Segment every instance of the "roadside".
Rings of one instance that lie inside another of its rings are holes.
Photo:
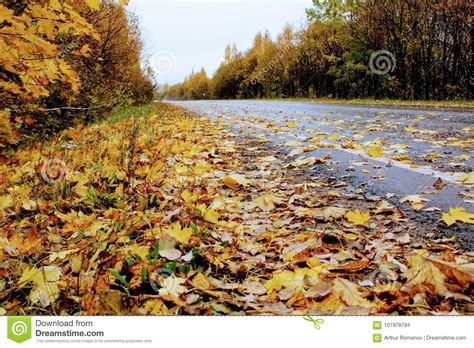
[[[317,159],[292,159],[252,137],[244,138],[227,129],[225,122],[202,117],[170,104],[161,104],[149,113],[116,117],[115,121],[66,130],[53,142],[19,151],[9,164],[1,166],[0,199],[0,313],[11,314],[141,314],[154,315],[177,314],[207,315],[230,314],[339,314],[343,315],[388,313],[407,314],[473,314],[474,253],[463,250],[455,239],[438,236],[432,227],[413,220],[383,198],[369,199],[359,192],[345,193],[343,180],[316,175],[304,168],[321,165]],[[416,232],[421,228],[432,234],[421,239]]]

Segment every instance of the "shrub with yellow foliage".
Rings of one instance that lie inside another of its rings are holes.
[[[128,1],[70,0],[44,0],[22,1],[1,0],[0,8],[0,150],[26,140],[33,135],[47,135],[80,121],[89,121],[107,113],[118,104],[133,104],[150,101],[153,96],[154,87],[148,75],[143,72],[140,63],[141,42],[136,19],[127,17],[124,7]]]

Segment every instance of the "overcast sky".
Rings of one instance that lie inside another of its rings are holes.
[[[245,50],[251,46],[256,32],[268,30],[274,39],[280,33],[286,24],[292,24],[298,27],[305,21],[305,8],[311,7],[311,0],[279,0],[275,1],[263,0],[213,0],[209,1],[189,0],[131,0],[128,10],[138,15],[145,43],[145,57],[150,59],[152,65],[159,74],[158,79],[160,84],[181,82],[193,69],[198,71],[203,66],[210,76],[217,68],[223,58],[226,45],[230,43],[235,43],[240,51]]]

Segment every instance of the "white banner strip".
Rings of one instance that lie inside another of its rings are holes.
[[[138,347],[201,347],[211,348],[234,347],[280,347],[284,348],[297,347],[319,347],[323,344],[334,346],[361,347],[408,347],[474,347],[474,317],[305,317],[269,317],[265,316],[243,317],[215,317],[8,317],[0,317],[0,347],[26,347],[113,347],[117,346]]]

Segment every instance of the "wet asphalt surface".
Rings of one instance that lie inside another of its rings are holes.
[[[463,207],[470,212],[474,212],[474,186],[460,182],[462,176],[474,170],[474,112],[470,110],[404,109],[351,105],[327,104],[308,102],[280,101],[172,101],[202,116],[208,116],[222,123],[237,135],[254,138],[279,151],[284,156],[294,149],[319,144],[315,149],[287,158],[290,162],[301,156],[325,158],[325,165],[314,165],[309,168],[317,175],[347,182],[346,192],[363,192],[368,196],[380,196],[401,207],[413,219],[423,221],[429,220],[440,230],[444,229],[443,223],[439,223],[440,210],[444,212],[455,207]],[[474,250],[474,226],[459,224],[450,228],[446,235],[455,233],[469,245],[468,249]],[[408,195],[419,195],[429,200],[426,204],[427,211],[413,211],[408,203],[401,204],[399,200]],[[383,149],[382,157],[372,158],[368,153],[368,149],[375,145]]]

